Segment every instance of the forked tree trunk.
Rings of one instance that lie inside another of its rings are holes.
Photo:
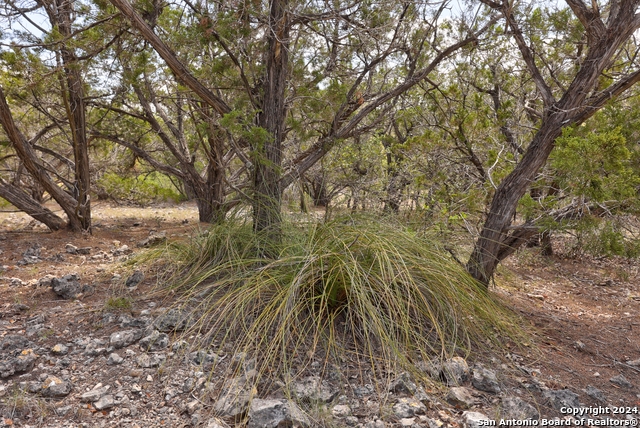
[[[636,29],[640,27],[640,16],[636,13],[640,0],[624,0],[612,3],[606,23],[601,18],[599,11],[588,7],[580,0],[567,0],[568,4],[585,28],[588,50],[579,70],[559,101],[555,101],[551,91],[537,67],[531,49],[527,46],[508,2],[499,3],[488,0],[481,0],[486,4],[502,12],[532,76],[545,102],[545,109],[540,127],[516,168],[502,181],[496,190],[482,230],[467,264],[468,273],[487,286],[499,263],[538,231],[534,229],[511,228],[518,202],[533,181],[537,172],[546,162],[554,146],[555,141],[565,127],[572,126],[583,122],[604,106],[608,101],[622,93],[640,80],[640,69],[631,72],[603,90],[598,91],[599,78],[612,61],[621,46],[628,41]]]

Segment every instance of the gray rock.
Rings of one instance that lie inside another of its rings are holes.
[[[51,286],[55,294],[65,299],[71,300],[76,298],[82,291],[82,289],[78,275],[74,273],[66,275],[61,278],[53,278],[51,281]]]
[[[548,390],[543,392],[543,396],[549,400],[553,407],[559,410],[564,407],[571,408],[580,408],[579,396],[573,392],[567,389],[561,390]]]
[[[208,352],[203,350],[198,350],[200,351],[195,351],[189,354],[189,360],[193,363],[197,365],[201,365],[206,368],[210,367],[214,364],[219,361],[219,357],[217,354]]]
[[[75,245],[68,243],[65,245],[65,249],[66,253],[71,254],[77,254],[78,247],[75,246]]]
[[[397,394],[403,394],[414,395],[417,390],[417,385],[412,381],[410,375],[406,372],[402,372],[389,386],[389,391],[393,392]]]
[[[495,374],[494,372],[488,369],[481,367],[476,367],[473,372],[472,385],[478,390],[496,394],[500,392],[500,388]]]
[[[387,426],[385,422],[381,420],[377,420],[375,421],[371,421],[367,422],[364,426],[364,428],[386,428],[386,426]]]
[[[462,384],[468,380],[470,373],[469,366],[463,358],[459,357],[454,357],[442,363],[440,377],[449,385],[457,386]]]
[[[169,345],[169,336],[165,333],[161,333],[155,329],[150,335],[145,337],[141,339],[139,344],[143,350],[148,351],[155,352],[167,348]]]
[[[289,400],[272,400],[254,399],[251,404],[248,415],[249,417],[247,428],[272,428],[298,426],[303,427],[309,427],[311,424],[307,416],[299,409],[295,403]]]
[[[130,345],[135,342],[142,338],[143,334],[143,330],[139,329],[133,330],[126,330],[113,333],[110,337],[110,345],[117,349]]]
[[[220,420],[215,418],[210,418],[205,424],[205,428],[229,428],[229,425]]]
[[[55,408],[55,414],[58,416],[64,416],[70,412],[73,408],[73,406],[71,405],[65,405],[67,406],[63,406]]]
[[[72,384],[57,377],[53,376],[48,376],[42,384],[41,394],[46,397],[62,397],[67,396],[71,392],[72,388]]]
[[[481,422],[490,420],[488,416],[482,413],[470,411],[466,411],[462,413],[462,418],[464,426],[468,428],[479,428],[482,426],[489,426]]]
[[[353,390],[356,397],[361,398],[367,396],[373,395],[375,393],[375,389],[372,384],[366,384],[364,385],[355,387]]]
[[[328,403],[337,397],[339,390],[331,388],[329,383],[316,376],[310,376],[294,384],[293,391],[296,397],[300,400],[304,401]]]
[[[89,255],[91,251],[91,247],[80,247],[82,248],[77,248],[77,253],[83,255]]]
[[[592,398],[602,403],[606,403],[607,400],[602,391],[590,385],[589,384],[585,390],[585,393]]]
[[[125,285],[128,287],[134,287],[144,280],[144,275],[142,271],[138,270],[137,270],[126,280]]]
[[[26,337],[19,335],[6,335],[0,342],[0,352],[6,352],[25,349],[35,347],[35,344],[27,339]]]
[[[538,420],[540,417],[538,410],[530,404],[517,397],[506,397],[502,399],[501,408],[501,418],[508,419],[515,419],[519,420],[532,419]]]
[[[63,344],[56,344],[51,350],[51,352],[55,355],[66,355],[68,352],[68,347]]]
[[[110,388],[108,385],[97,387],[89,391],[82,394],[80,398],[81,402],[93,402],[97,401],[101,398],[107,394]]]
[[[413,427],[415,423],[415,418],[401,418],[400,421],[400,425],[403,427]]]
[[[136,362],[140,368],[147,368],[158,367],[163,364],[166,359],[166,355],[162,354],[142,354],[137,357]]]
[[[348,416],[344,418],[344,420],[345,424],[349,426],[356,426],[359,424],[359,420],[358,417],[354,416]]]
[[[3,351],[0,355],[0,377],[5,378],[13,375],[17,373],[29,372],[34,366],[37,356],[31,348],[14,348],[21,344],[34,347],[32,346],[34,345],[25,338],[18,336],[8,335],[1,343],[0,349]],[[17,337],[21,339],[14,342],[11,341]]]
[[[612,383],[621,387],[630,389],[634,386],[621,374],[618,375],[613,377],[609,380]]]
[[[467,409],[473,406],[476,401],[471,392],[468,388],[462,387],[452,387],[449,391],[445,398],[448,403],[459,409]]]
[[[332,408],[331,412],[333,416],[333,417],[340,418],[345,418],[351,415],[351,410],[350,406],[346,405],[337,405]]]
[[[132,250],[127,246],[129,245],[122,245],[122,246],[112,250],[111,252],[113,256],[118,257],[124,255],[131,254]]]
[[[412,398],[406,398],[404,397],[399,399],[393,407],[393,411],[398,418],[409,418],[414,416],[418,414],[424,414],[427,410],[426,406],[419,401]]]
[[[251,372],[244,376],[226,380],[223,386],[221,395],[214,405],[214,412],[220,416],[236,418],[246,413],[249,408],[249,404],[256,392],[253,382],[256,372]]]
[[[113,407],[115,404],[115,400],[113,396],[111,395],[106,395],[97,400],[93,405],[97,410],[101,410]]]
[[[37,285],[39,287],[50,287],[51,285],[51,281],[56,277],[50,274],[48,274],[38,280]]]
[[[139,242],[138,242],[137,246],[140,247],[148,247],[153,246],[166,241],[166,232],[162,231],[164,232],[156,233],[152,232],[151,231],[150,236]]]
[[[104,340],[94,339],[86,344],[83,354],[90,357],[93,357],[105,354],[107,351],[104,346],[105,344]]]
[[[173,308],[169,310],[165,313],[161,315],[154,321],[154,325],[158,330],[162,332],[166,332],[179,331],[184,329],[187,325],[188,313],[182,310]]]
[[[110,353],[107,360],[107,365],[117,365],[121,364],[124,360],[125,359],[118,354],[116,353]]]
[[[9,285],[13,287],[17,287],[26,285],[26,283],[20,279],[18,278],[8,278],[9,284]]]
[[[185,404],[184,408],[183,410],[190,416],[194,414],[199,410],[202,408],[202,403],[198,400],[194,400]]]
[[[121,314],[118,320],[122,328],[143,328],[149,325],[149,320],[142,318],[135,318],[127,314]]]

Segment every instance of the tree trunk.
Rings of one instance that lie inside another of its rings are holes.
[[[66,222],[60,217],[41,204],[19,188],[7,182],[0,178],[0,197],[5,199],[20,210],[46,225],[50,229],[54,231],[60,230],[66,226]]]
[[[78,60],[72,49],[70,49],[63,43],[60,50],[66,79],[68,102],[64,104],[68,107],[67,113],[72,132],[75,168],[74,197],[77,201],[74,216],[69,218],[70,225],[73,229],[91,231],[90,184],[90,168],[88,152],[88,144],[86,124],[86,108],[84,98],[83,82],[80,73]],[[72,39],[72,30],[71,26],[73,10],[71,0],[59,0],[57,6],[57,21],[51,21],[57,25],[62,36],[67,40]]]
[[[279,243],[281,236],[281,196],[282,192],[280,181],[282,158],[282,143],[284,139],[286,110],[285,95],[288,76],[289,42],[290,23],[287,9],[289,0],[272,0],[270,12],[270,19],[267,37],[267,45],[263,91],[262,109],[258,115],[258,124],[268,132],[268,138],[257,144],[254,149],[254,164],[253,189],[254,193],[253,210],[254,231],[264,235],[269,244]]]
[[[25,167],[36,181],[42,185],[42,186],[61,207],[69,219],[69,226],[74,230],[80,230],[78,222],[72,223],[71,220],[76,218],[76,200],[70,195],[61,189],[51,178],[35,153],[33,149],[19,130],[16,125],[6,100],[2,87],[0,87],[0,122],[17,154],[23,163]]]
[[[555,139],[561,135],[563,129],[583,122],[604,106],[609,100],[619,95],[640,80],[640,70],[635,70],[603,90],[598,91],[599,79],[605,69],[611,65],[611,60],[640,24],[640,16],[636,15],[637,0],[622,1],[605,23],[579,0],[571,0],[567,2],[585,27],[589,49],[581,67],[559,101],[555,101],[552,92],[535,64],[533,53],[526,44],[508,3],[496,3],[489,0],[482,0],[487,4],[502,11],[532,76],[545,101],[545,110],[540,127],[516,168],[500,183],[494,195],[482,230],[467,264],[467,269],[472,276],[487,286],[499,262],[511,254],[531,236],[536,233],[536,229],[511,228],[518,202],[533,181],[537,172],[546,162],[554,146]]]

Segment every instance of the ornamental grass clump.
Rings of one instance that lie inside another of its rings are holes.
[[[206,343],[231,344],[234,351],[258,357],[260,373],[295,376],[313,361],[338,364],[347,361],[359,367],[367,366],[381,373],[393,368],[412,370],[413,363],[467,352],[475,345],[485,347],[505,337],[514,337],[520,334],[514,326],[514,316],[473,280],[459,264],[435,242],[415,234],[394,223],[365,217],[356,219],[351,218],[300,227],[291,226],[284,231],[284,241],[275,259],[260,258],[259,243],[249,225],[231,221],[211,228],[205,236],[170,248],[171,259],[179,261],[165,282],[184,307],[198,316],[188,333]]]

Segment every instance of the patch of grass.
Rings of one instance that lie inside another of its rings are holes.
[[[413,363],[467,353],[474,347],[485,348],[509,338],[518,341],[525,337],[515,316],[473,280],[467,273],[437,242],[409,231],[400,224],[378,218],[348,217],[323,224],[289,225],[285,228],[285,239],[278,251],[279,257],[266,260],[260,257],[260,245],[249,224],[231,221],[211,228],[208,233],[186,243],[169,245],[163,259],[172,262],[165,290],[179,296],[181,305],[198,319],[186,334],[201,338],[204,343],[231,343],[234,350],[258,357],[260,373],[294,378],[314,360],[324,361],[325,367],[334,364],[370,369],[377,375],[401,368],[416,373]]]
[[[132,306],[132,302],[130,298],[126,297],[110,297],[105,304],[105,310],[129,310]]]
[[[37,397],[31,395],[27,391],[16,386],[10,390],[6,396],[0,401],[0,408],[4,407],[3,416],[11,420],[20,418],[27,417],[32,424],[38,425],[42,424],[51,413],[50,407],[46,401]]]
[[[40,339],[45,340],[54,335],[55,335],[55,331],[52,329],[43,329],[38,332],[38,337],[39,335]]]

